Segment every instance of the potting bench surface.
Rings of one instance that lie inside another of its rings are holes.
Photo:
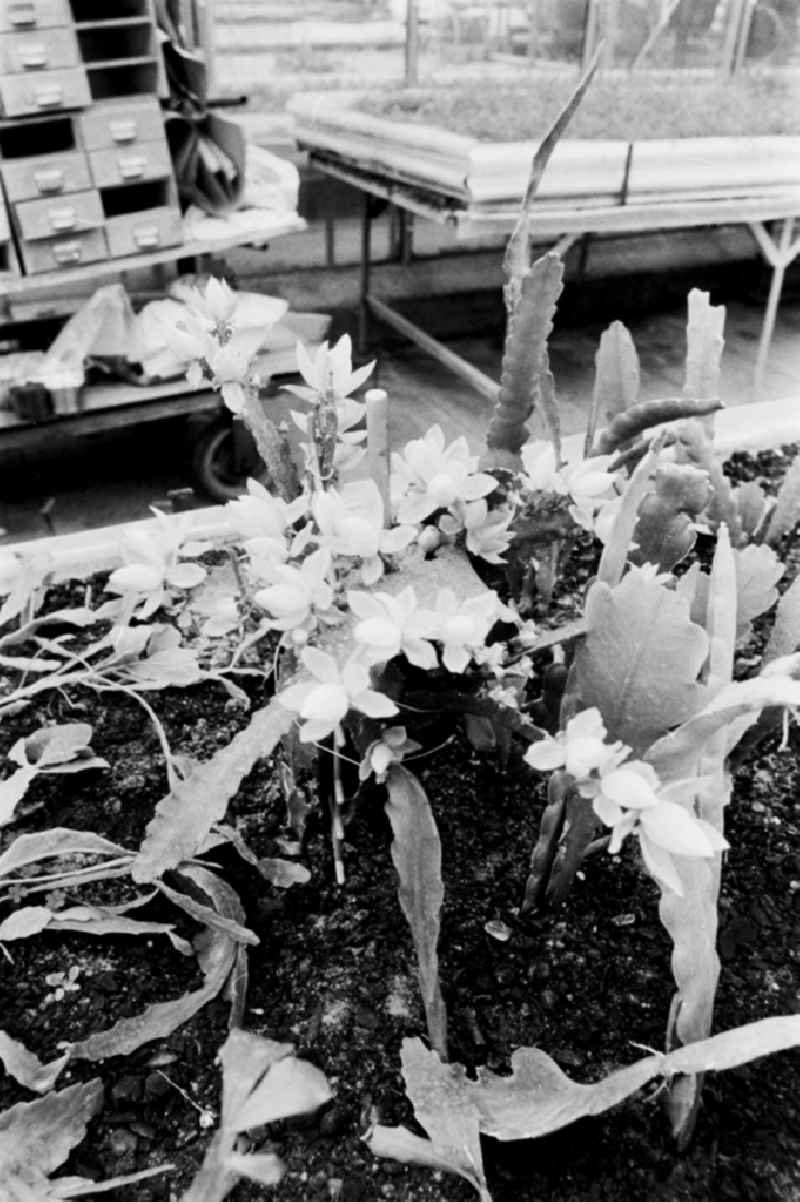
[[[538,240],[553,240],[553,250],[562,255],[579,240],[585,243],[593,235],[615,235],[744,224],[750,231],[773,273],[764,315],[753,388],[755,399],[760,395],[786,269],[800,253],[800,237],[794,238],[795,219],[800,215],[800,188],[790,187],[756,194],[714,196],[706,192],[690,198],[658,197],[629,203],[624,191],[615,201],[566,198],[562,201],[536,201],[532,209],[531,234]],[[375,168],[365,169],[342,155],[317,147],[307,140],[310,162],[326,174],[348,183],[363,194],[361,237],[360,342],[364,350],[368,335],[368,319],[371,314],[439,360],[493,402],[497,398],[499,384],[449,350],[370,292],[371,223],[388,204],[399,214],[397,256],[407,263],[413,255],[413,219],[419,218],[454,227],[459,240],[477,242],[488,235],[511,234],[519,214],[519,205],[473,205],[421,182],[409,183]],[[769,227],[777,225],[777,240]]]

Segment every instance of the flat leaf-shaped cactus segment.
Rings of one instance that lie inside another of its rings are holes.
[[[800,455],[796,455],[781,484],[769,522],[766,538],[770,544],[775,545],[800,521]]]
[[[223,1072],[222,1101],[220,1125],[209,1147],[201,1169],[181,1202],[221,1202],[240,1176],[247,1177],[263,1185],[274,1185],[280,1181],[284,1170],[277,1157],[269,1153],[244,1154],[236,1149],[240,1133],[280,1120],[316,1110],[330,1100],[332,1092],[325,1076],[318,1068],[294,1056],[294,1045],[276,1042],[241,1030],[233,1030],[221,1049],[219,1057]]]
[[[469,1080],[462,1065],[444,1065],[416,1039],[405,1039],[401,1055],[408,1093],[418,1119],[431,1137],[424,1140],[404,1128],[374,1127],[365,1139],[374,1154],[460,1174],[476,1188],[483,1202],[492,1202],[480,1159],[480,1133],[501,1141],[537,1139],[587,1117],[597,1116],[621,1103],[655,1078],[725,1070],[800,1044],[800,1015],[788,1015],[754,1022],[664,1054],[654,1053],[591,1084],[575,1083],[542,1049],[521,1047],[512,1054],[510,1076],[500,1076],[484,1068],[478,1070],[478,1081]]]
[[[707,473],[689,464],[667,463],[658,465],[651,490],[641,503],[633,536],[635,549],[631,554],[632,561],[639,564],[648,563],[655,565],[660,571],[670,571],[693,549],[696,539],[695,522],[709,502],[711,491]]]
[[[197,953],[204,979],[200,987],[175,999],[152,1004],[142,1013],[121,1019],[110,1028],[91,1034],[85,1039],[69,1046],[72,1059],[85,1059],[96,1062],[118,1055],[127,1055],[146,1043],[169,1036],[218,995],[229,979],[236,963],[239,945],[231,935],[220,929],[208,927],[205,932],[206,941]],[[220,881],[220,889],[213,899],[216,912],[224,919],[228,919],[241,926],[245,915],[232,887]]]
[[[14,1077],[21,1085],[33,1092],[45,1094],[52,1089],[58,1076],[65,1066],[69,1057],[68,1052],[55,1060],[45,1064],[21,1042],[13,1039],[4,1031],[0,1030],[0,1059],[7,1073]]]
[[[615,589],[599,581],[589,591],[586,608],[587,636],[576,652],[575,665],[577,687],[585,707],[598,707],[611,740],[621,740],[639,756],[662,734],[700,711],[705,695],[697,677],[709,651],[706,633],[690,620],[688,600],[663,586],[646,570],[632,569]]]
[[[772,607],[778,596],[776,585],[783,576],[785,570],[772,547],[761,544],[751,544],[737,550],[735,554],[737,597],[737,638],[742,639],[749,633],[752,621]]]
[[[324,1074],[314,1066],[290,1054],[276,1059],[254,1086],[235,1113],[226,1117],[226,1123],[235,1125],[237,1131],[243,1131],[316,1110],[329,1101],[332,1095]]]
[[[103,1097],[103,1084],[98,1078],[84,1084],[78,1084],[29,1103],[19,1103],[0,1114],[0,1182],[5,1182],[18,1170],[32,1167],[47,1175],[55,1171],[67,1158],[74,1147],[83,1139],[88,1122],[99,1111]]]
[[[415,1117],[428,1133],[436,1153],[462,1175],[485,1187],[485,1180],[479,1134],[479,1112],[473,1083],[468,1080],[463,1065],[444,1065],[435,1051],[427,1049],[419,1039],[404,1039],[401,1052],[402,1069],[408,1095],[414,1108]]]
[[[775,621],[764,654],[764,663],[768,664],[776,660],[792,654],[800,648],[800,576],[782,596],[776,608]]]
[[[754,722],[763,709],[800,707],[800,682],[784,674],[764,675],[733,683],[723,689],[696,715],[652,744],[645,757],[665,783],[686,778],[686,765],[692,763],[703,751],[707,741],[723,728],[727,729],[726,745],[729,753],[747,729],[746,718]]]
[[[117,858],[132,855],[124,847],[90,831],[79,831],[61,827],[54,827],[45,831],[17,836],[0,858],[0,886],[4,883],[2,878],[11,876],[27,866],[44,860],[83,855]]]
[[[471,1168],[458,1158],[451,1158],[447,1151],[439,1147],[429,1139],[415,1135],[405,1127],[388,1127],[379,1124],[372,1127],[365,1137],[365,1141],[373,1155],[393,1159],[403,1163],[422,1165],[438,1172],[449,1172],[459,1175],[475,1188],[482,1202],[492,1202],[492,1197],[484,1181],[477,1178]]]
[[[538,1138],[586,1117],[596,1116],[617,1105],[655,1078],[731,1069],[767,1055],[796,1046],[800,1041],[800,1015],[788,1015],[758,1021],[691,1044],[668,1054],[652,1054],[589,1085],[573,1082],[542,1049],[520,1048],[512,1055],[512,1076],[502,1077],[481,1069],[473,1095],[480,1111],[480,1132],[502,1141]]]
[[[723,525],[720,529],[710,576],[706,623],[706,629],[709,639],[709,654],[706,679],[710,694],[714,695],[732,682],[737,632],[741,610],[745,609],[749,616],[757,616],[774,601],[776,594],[772,588],[775,578],[772,571],[776,566],[771,556],[766,562],[758,555],[753,563],[751,556],[733,551],[727,527]],[[763,588],[757,584],[759,567],[761,572]]]
[[[517,222],[508,242],[504,259],[504,273],[506,278],[505,297],[509,316],[516,304],[518,285],[529,264],[530,218],[530,209],[554,150],[569,126],[589,87],[601,61],[601,47],[598,47],[584,74],[538,146],[533,159]]]
[[[418,965],[418,971],[429,1036],[434,1047],[442,1057],[446,1057],[447,1033],[446,1012],[439,981],[438,943],[440,928],[440,914],[444,893],[441,871],[441,844],[437,827],[427,796],[417,779],[403,767],[395,764],[389,770],[387,777],[388,798],[386,809],[393,831],[392,858],[398,877],[398,894],[401,907],[411,929]]]
[[[273,1065],[293,1052],[293,1045],[268,1039],[240,1030],[234,1030],[228,1037],[219,1054],[223,1072],[222,1107],[222,1128],[237,1132],[245,1129],[238,1126],[238,1117],[251,1093]]]
[[[638,400],[640,385],[640,367],[637,351],[631,334],[622,322],[616,320],[602,334],[595,360],[594,404],[605,422],[610,422],[616,416],[632,407]]]
[[[616,320],[602,334],[595,357],[595,375],[592,402],[584,443],[584,455],[590,455],[593,449],[598,422],[609,423],[637,403],[640,389],[640,368],[638,356],[632,336],[622,322]]]
[[[662,444],[657,440],[646,453],[631,475],[623,494],[621,504],[602,554],[597,575],[598,580],[613,588],[620,583],[627,565],[640,507],[651,490],[651,478],[656,469]]]
[[[72,723],[49,727],[42,727],[26,738],[25,743],[26,756],[29,762],[37,765],[39,769],[52,765],[67,763],[75,758],[89,747],[92,736],[92,728],[89,724],[79,723]]]
[[[651,1057],[615,1072],[594,1085],[578,1084],[566,1075],[549,1055],[540,1049],[523,1048],[513,1052],[511,1077],[501,1077],[485,1069],[479,1070],[479,1081],[474,1095],[480,1109],[481,1131],[502,1141],[539,1138],[583,1118],[602,1113],[621,1102],[648,1082],[659,1070],[659,1057]]]
[[[209,760],[201,763],[193,761],[185,778],[158,804],[155,815],[148,826],[144,841],[132,869],[134,879],[141,882],[155,881],[166,871],[196,854],[214,824],[222,820],[228,804],[244,778],[259,760],[268,756],[292,724],[293,715],[274,701],[254,713],[247,727]]]
[[[710,859],[680,855],[673,860],[681,886],[680,894],[662,885],[659,916],[673,943],[671,963],[677,991],[673,999],[667,1030],[668,1048],[705,1039],[711,1031],[720,964],[716,948],[722,853],[718,852]],[[726,526],[720,528],[710,577],[705,625],[709,640],[709,654],[704,676],[709,695],[714,696],[732,682],[737,628],[737,561]],[[727,743],[724,726],[707,741],[697,759],[686,765],[686,776],[705,780],[706,784],[700,797],[687,796],[681,803],[692,818],[699,817],[724,837],[724,809],[729,800],[731,785],[725,770]],[[697,1075],[683,1075],[672,1081],[668,1096],[668,1109],[674,1135],[684,1147],[693,1132],[703,1080]]]

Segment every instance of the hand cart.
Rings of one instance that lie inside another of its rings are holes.
[[[211,498],[223,501],[237,494],[258,463],[252,443],[240,423],[234,423],[218,396],[206,387],[192,389],[184,379],[144,385],[116,382],[90,385],[82,390],[80,411],[31,422],[0,409],[0,455],[56,448],[76,438],[184,416],[201,419],[193,436],[192,461],[196,481]],[[242,245],[266,248],[270,239],[303,229],[305,223],[294,214],[265,214],[260,229],[234,232],[225,238],[185,244],[149,253],[36,276],[0,275],[0,336],[8,337],[44,320],[69,315],[97,285],[150,269],[156,272],[163,284],[168,265],[174,262],[182,270],[202,274],[226,251]],[[295,352],[293,347],[262,354],[256,368],[263,385],[273,376],[295,371]],[[300,338],[313,342],[324,335],[323,318],[294,315],[291,319]]]

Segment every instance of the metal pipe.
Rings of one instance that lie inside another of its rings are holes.
[[[418,0],[407,0],[406,7],[405,73],[404,71],[405,87],[417,87],[419,80],[419,25]]]
[[[365,192],[362,195],[361,222],[361,239],[359,273],[358,352],[363,355],[367,353],[369,337],[369,312],[368,307],[371,263],[372,199],[369,193]]]
[[[773,254],[767,254],[765,246],[757,239],[772,268],[772,276],[757,357],[754,378],[754,400],[760,400],[768,358],[776,323],[778,308],[787,266],[789,265],[792,247],[793,218],[786,218],[782,225],[778,247],[773,246]]]
[[[368,296],[366,303],[369,310],[384,323],[409,340],[459,377],[492,403],[496,403],[499,397],[500,387],[498,383],[467,362],[460,356],[429,335],[388,305],[374,297]]]

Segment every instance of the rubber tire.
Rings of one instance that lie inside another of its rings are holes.
[[[266,477],[264,466],[253,443],[243,454],[243,465],[238,471],[233,468],[233,424],[228,418],[223,418],[207,426],[198,436],[192,451],[192,470],[197,484],[207,496],[216,501],[225,502],[236,498],[244,492],[248,478],[264,481]]]

